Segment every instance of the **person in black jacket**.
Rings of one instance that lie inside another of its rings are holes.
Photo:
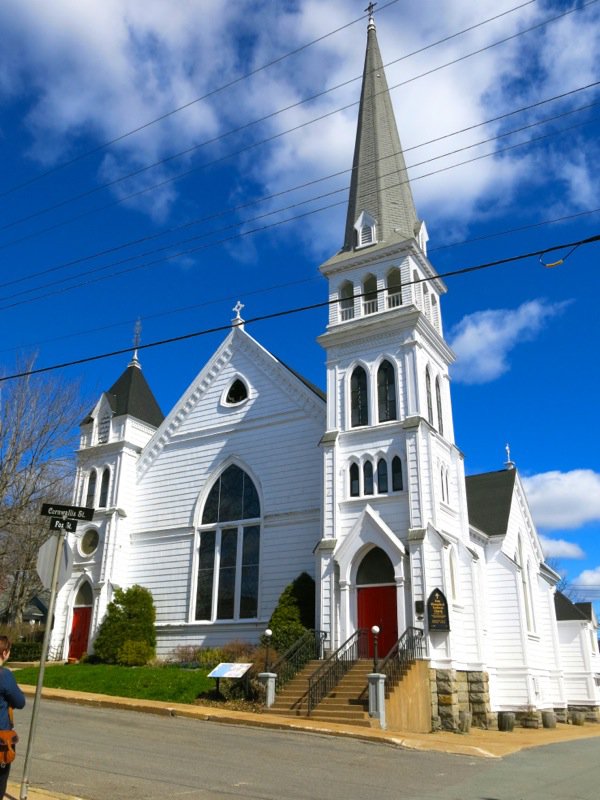
[[[9,708],[22,709],[25,705],[25,697],[16,682],[12,672],[3,666],[10,656],[11,641],[5,636],[0,636],[0,730],[11,730],[12,726],[9,715]],[[10,769],[10,764],[0,766],[0,800],[5,796]]]

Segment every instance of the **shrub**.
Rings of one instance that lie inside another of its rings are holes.
[[[143,666],[153,659],[155,652],[153,647],[146,642],[142,641],[138,641],[126,640],[118,652],[117,657],[117,664],[124,666]]]
[[[41,659],[42,649],[42,642],[13,642],[11,648],[11,660],[18,662],[37,661]]]
[[[143,643],[148,647],[148,657],[144,663],[155,656],[156,636],[154,625],[156,613],[150,591],[139,585],[135,585],[126,590],[116,589],[113,601],[109,604],[106,615],[98,631],[94,644],[95,654],[103,661],[109,663],[119,663],[119,654],[126,642]]]
[[[283,654],[299,638],[309,629],[314,628],[315,600],[315,582],[308,574],[304,572],[284,589],[269,622],[269,626],[273,632],[271,643],[273,648]]]

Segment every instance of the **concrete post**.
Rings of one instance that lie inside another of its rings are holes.
[[[266,696],[265,701],[266,708],[270,708],[273,704],[276,696],[275,689],[277,674],[269,672],[263,672],[258,674],[258,679],[265,687]]]
[[[385,699],[385,674],[375,673],[370,673],[368,676],[369,715],[371,718],[378,719],[381,729],[386,730]]]

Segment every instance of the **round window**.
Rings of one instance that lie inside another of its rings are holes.
[[[97,550],[99,542],[99,535],[97,529],[88,529],[83,535],[79,545],[79,548],[82,555],[88,557],[92,555]]]

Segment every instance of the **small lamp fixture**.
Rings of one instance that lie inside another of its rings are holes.
[[[266,641],[265,667],[265,672],[269,673],[270,669],[270,662],[269,658],[270,644],[271,638],[273,633],[271,629],[267,628],[264,633]]]
[[[371,632],[373,635],[373,670],[376,674],[378,671],[378,637],[380,632],[380,628],[376,625],[371,627]]]

